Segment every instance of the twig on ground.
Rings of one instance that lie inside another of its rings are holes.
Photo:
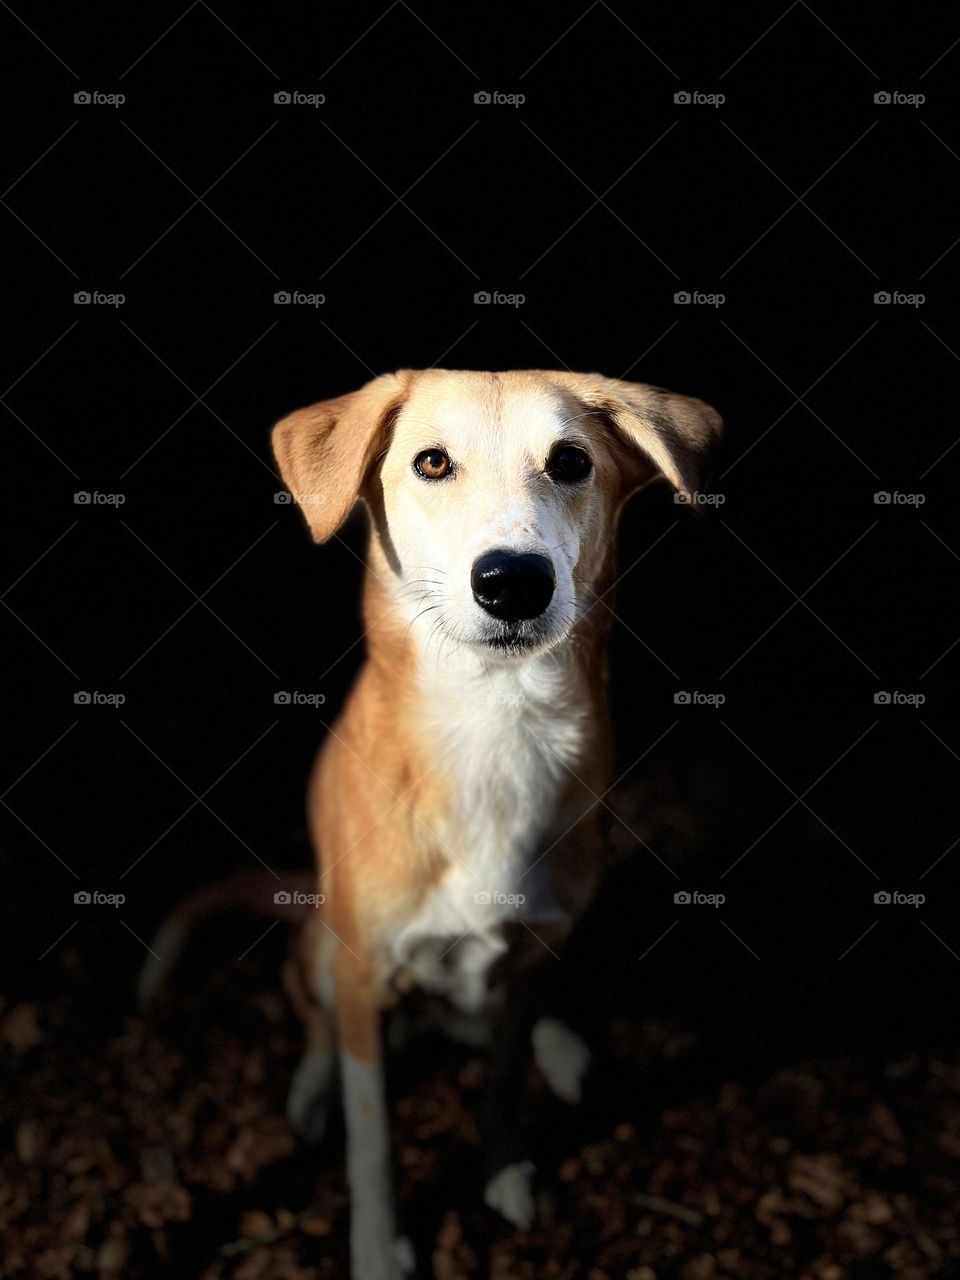
[[[700,1226],[703,1221],[703,1214],[697,1210],[655,1195],[650,1195],[643,1193],[637,1193],[632,1198],[633,1203],[650,1211],[675,1218],[691,1226]]]

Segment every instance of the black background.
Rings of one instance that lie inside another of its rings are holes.
[[[144,945],[165,910],[195,886],[238,867],[307,865],[301,795],[312,755],[361,661],[358,598],[365,534],[358,517],[326,548],[314,548],[295,509],[278,504],[267,430],[283,413],[397,367],[566,367],[647,381],[705,397],[728,426],[713,484],[725,502],[705,521],[676,506],[664,485],[634,500],[622,521],[613,662],[621,786],[665,770],[708,816],[704,844],[662,864],[639,847],[620,880],[600,936],[601,978],[635,1006],[710,1024],[713,1046],[781,1058],[799,1047],[954,1041],[960,934],[955,907],[960,735],[956,723],[958,551],[949,520],[957,475],[957,237],[956,20],[922,6],[605,4],[326,7],[296,4],[233,12],[200,2],[188,8],[48,5],[24,20],[0,13],[5,45],[4,274],[5,610],[3,877],[8,991],[51,991],[80,969],[91,1023],[127,1009]],[[673,905],[678,888],[725,893],[721,910]],[[75,891],[125,892],[122,910],[74,906]],[[323,692],[322,710],[274,705],[275,691]],[[923,908],[874,905],[878,889],[925,893]],[[78,290],[124,293],[122,307],[74,305]],[[723,707],[675,705],[679,689],[724,694]],[[877,290],[925,294],[922,307],[874,305]],[[77,690],[124,694],[123,707],[74,705]],[[274,305],[280,289],[324,294],[321,307]],[[923,707],[875,705],[878,690],[925,694]],[[474,305],[477,290],[524,294],[520,307]],[[126,94],[123,106],[73,104],[79,90]],[[75,491],[124,494],[123,507],[74,504]],[[724,294],[723,306],[675,305],[679,290]],[[274,104],[277,91],[325,94],[322,107]],[[925,94],[923,106],[875,104],[879,90]],[[674,103],[679,90],[725,94],[722,106]],[[925,495],[923,506],[875,504],[879,490]],[[480,90],[525,94],[522,106],[474,103]],[[238,937],[252,945],[264,926],[250,920]]]

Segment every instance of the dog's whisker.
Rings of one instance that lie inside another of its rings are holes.
[[[440,604],[436,604],[427,607],[416,614],[411,620],[406,629],[405,634],[409,635],[418,619],[431,612],[441,608]]]

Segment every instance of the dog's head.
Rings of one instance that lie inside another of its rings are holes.
[[[656,477],[663,477],[687,496],[700,489],[705,459],[721,430],[720,416],[704,402],[651,387],[588,374],[534,371],[491,373],[430,370],[404,371],[375,379],[357,392],[295,412],[274,426],[273,444],[282,477],[301,507],[317,542],[332,537],[360,496],[369,504],[392,578],[397,606],[406,617],[476,650],[507,658],[539,652],[562,642],[591,603],[591,588],[605,562],[620,506],[629,494]]]

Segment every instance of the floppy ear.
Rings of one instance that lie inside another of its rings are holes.
[[[302,509],[316,542],[327,541],[343,523],[361,492],[370,467],[385,445],[391,421],[404,399],[410,375],[405,371],[376,378],[356,392],[318,403],[288,415],[272,428],[272,447],[283,480]]]
[[[708,456],[722,436],[722,418],[710,405],[698,399],[677,394],[656,387],[607,378],[598,374],[550,374],[589,408],[596,410],[613,428],[620,440],[628,446],[642,468],[635,482],[641,485],[661,473],[679,493],[689,495],[700,490],[706,479]]]

